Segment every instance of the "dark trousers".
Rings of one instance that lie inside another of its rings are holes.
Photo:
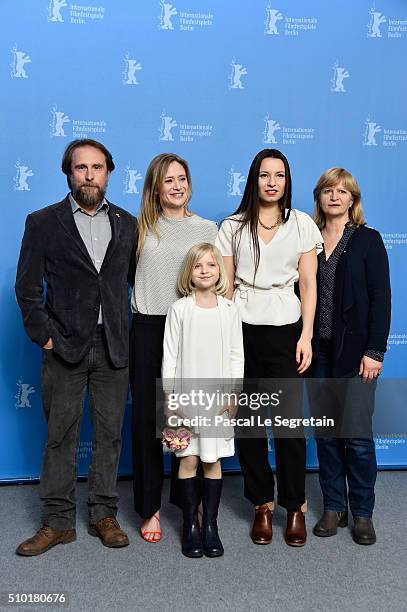
[[[116,488],[117,472],[121,448],[121,432],[128,389],[128,368],[115,368],[110,360],[103,330],[99,327],[89,352],[78,364],[67,363],[53,351],[43,349],[42,376],[42,396],[45,415],[48,425],[47,441],[41,475],[40,491],[43,504],[43,523],[55,529],[65,530],[75,527],[76,506],[77,451],[85,390],[88,389],[90,412],[93,428],[92,461],[88,476],[88,501],[90,524],[108,516],[116,516],[118,499]]]
[[[277,326],[243,324],[243,334],[245,358],[245,379],[272,378],[287,379],[299,379],[295,358],[296,346],[301,330],[300,322],[291,325]],[[281,438],[274,435],[274,441],[276,464],[276,474],[278,493],[278,503],[289,511],[297,510],[305,502],[306,443],[304,438]],[[244,496],[256,506],[274,500],[274,478],[268,459],[268,439],[264,436],[257,438],[236,438],[239,459],[244,478]],[[293,400],[297,405],[293,412],[301,410],[301,397],[296,392]]]
[[[133,403],[132,422],[133,456],[133,482],[135,511],[144,519],[149,518],[161,507],[161,497],[163,478],[163,452],[161,440],[157,435],[156,414],[157,407],[156,388],[156,379],[160,379],[163,353],[163,341],[166,316],[157,315],[145,315],[137,312],[133,317],[133,322],[130,334],[130,383]]]
[[[353,517],[371,517],[373,512],[375,497],[374,489],[377,473],[377,467],[374,441],[372,437],[366,438],[349,437],[337,438],[317,437],[316,441],[319,466],[319,479],[324,501],[324,510],[341,511],[348,510],[348,500]],[[332,378],[332,365],[331,348],[329,343],[321,343],[322,350],[320,350],[317,356],[314,379]],[[373,408],[372,400],[369,396],[363,406],[357,406],[365,411],[364,418],[370,418]],[[360,383],[365,389],[374,391],[375,381],[368,383]],[[331,401],[337,401],[334,396]]]

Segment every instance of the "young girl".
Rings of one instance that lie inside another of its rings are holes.
[[[180,379],[218,379],[237,380],[243,377],[244,367],[243,344],[241,322],[236,305],[223,297],[229,287],[221,253],[217,248],[208,243],[202,243],[191,248],[187,254],[180,273],[178,284],[179,289],[185,296],[173,304],[169,309],[165,325],[162,374],[165,391],[172,391]],[[234,437],[206,437],[204,430],[199,436],[199,428],[194,428],[188,448],[175,453],[181,458],[178,477],[179,496],[182,500],[183,516],[182,553],[189,557],[201,557],[203,553],[211,558],[223,555],[223,547],[218,534],[217,520],[222,484],[220,458],[234,455]],[[200,494],[198,479],[196,475],[199,459],[202,463],[204,476],[202,497],[203,509],[202,532],[200,532],[197,516]],[[188,413],[188,408],[183,411]]]

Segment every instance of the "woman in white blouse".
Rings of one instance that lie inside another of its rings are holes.
[[[242,315],[245,358],[245,379],[298,379],[310,365],[312,357],[311,343],[316,301],[317,248],[321,248],[322,238],[317,226],[307,214],[291,208],[291,178],[288,160],[279,150],[265,149],[257,154],[251,165],[242,201],[236,212],[222,223],[216,242],[223,255],[231,287],[226,297],[233,297]],[[298,437],[278,437],[274,428],[274,439],[278,493],[278,503],[287,509],[286,543],[292,546],[303,546],[306,541],[305,517],[303,513],[305,498],[306,443],[301,431]],[[240,462],[244,478],[245,495],[255,506],[255,517],[251,533],[252,540],[258,544],[269,544],[272,538],[272,514],[274,507],[274,479],[268,460],[268,445],[266,435],[259,437],[247,437],[247,432],[236,439]],[[291,398],[290,406],[282,401],[273,414],[301,414],[301,393],[293,381],[286,386]],[[298,280],[301,303],[294,291],[294,285]]]

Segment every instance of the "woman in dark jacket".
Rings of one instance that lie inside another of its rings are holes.
[[[336,535],[338,526],[345,527],[348,521],[348,503],[353,516],[353,540],[359,544],[373,544],[376,540],[372,519],[375,496],[374,491],[377,469],[371,423],[373,411],[376,380],[380,373],[389,333],[391,301],[387,253],[380,235],[376,230],[366,227],[361,202],[361,194],[355,178],[343,168],[331,168],[321,176],[314,190],[315,213],[313,218],[324,236],[324,248],[318,258],[318,302],[314,338],[314,350],[313,377],[319,379],[311,388],[311,404],[313,409],[336,414],[335,433],[327,438],[325,432],[316,439],[319,465],[319,475],[324,503],[324,513],[314,528],[314,534],[323,537]],[[326,381],[333,378],[343,380]]]

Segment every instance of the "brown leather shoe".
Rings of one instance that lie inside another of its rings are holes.
[[[287,526],[285,534],[285,539],[287,544],[291,546],[297,547],[301,547],[305,545],[307,537],[305,522],[305,517],[301,509],[296,511],[290,512],[287,513]]]
[[[48,526],[43,525],[34,536],[21,543],[16,550],[16,554],[23,556],[35,556],[44,553],[57,544],[67,544],[76,540],[76,533],[75,529],[65,530],[56,530]]]
[[[352,536],[355,543],[363,545],[373,545],[376,541],[376,535],[372,520],[371,518],[365,517],[354,517],[354,526],[352,532]]]
[[[251,537],[254,543],[259,544],[270,544],[272,540],[272,520],[273,514],[270,510],[266,503],[255,509],[255,517],[251,532]]]
[[[105,546],[114,548],[127,546],[129,542],[127,535],[121,528],[117,520],[113,517],[106,517],[101,519],[96,523],[88,526],[88,533],[93,536],[99,537]]]
[[[337,527],[343,528],[348,525],[348,511],[329,511],[324,511],[323,515],[313,528],[313,532],[315,536],[322,537],[329,537],[337,534]]]

